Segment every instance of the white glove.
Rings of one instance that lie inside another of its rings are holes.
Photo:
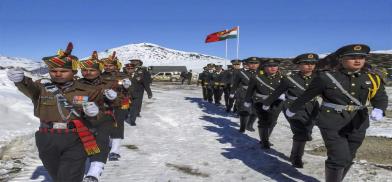
[[[244,104],[244,107],[248,107],[247,108],[251,106],[251,103],[247,102],[244,102],[243,106]]]
[[[110,100],[114,100],[117,96],[117,92],[113,91],[115,90],[109,89],[105,89],[104,92],[105,97],[109,99]]]
[[[371,120],[376,121],[380,121],[383,117],[383,111],[381,109],[375,108],[374,108],[371,113],[370,118]]]
[[[20,69],[16,68],[12,69],[9,69],[7,72],[7,76],[10,81],[15,82],[17,83],[22,81],[24,77],[24,71]]]
[[[127,78],[122,80],[123,86],[124,88],[128,89],[131,85],[132,84],[130,80]]]
[[[234,98],[235,95],[234,94],[230,94],[229,97],[230,98]]]
[[[87,102],[83,104],[83,110],[86,115],[90,117],[94,117],[94,116],[98,115],[99,111],[99,109],[97,105],[93,102]]]
[[[265,112],[266,111],[270,109],[270,106],[266,105],[263,105],[262,108]]]
[[[294,116],[295,114],[296,113],[292,113],[288,108],[285,112],[286,116],[290,118]]]
[[[286,100],[285,95],[286,94],[281,94],[278,99],[284,101]]]

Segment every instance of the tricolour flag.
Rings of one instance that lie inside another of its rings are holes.
[[[215,42],[224,40],[228,39],[237,38],[238,34],[238,27],[236,27],[229,30],[226,30],[218,32],[213,33],[208,35],[205,41],[207,43],[211,42]]]

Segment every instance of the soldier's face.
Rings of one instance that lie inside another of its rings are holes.
[[[240,69],[241,65],[239,64],[234,64],[233,67],[233,69]]]
[[[112,64],[105,64],[104,66],[104,70],[107,72],[113,72],[117,70],[117,69],[116,65]]]
[[[259,64],[257,63],[252,63],[248,64],[249,69],[254,70],[256,70],[259,66]]]
[[[126,67],[127,73],[132,73],[136,70],[135,69],[134,67]]]
[[[61,68],[53,68],[49,70],[49,74],[51,78],[52,81],[56,83],[65,83],[73,80],[74,78],[74,74],[76,74],[76,72],[71,69]]]
[[[342,66],[346,69],[348,70],[355,71],[362,69],[364,66],[366,59],[364,56],[346,56],[342,58],[341,57],[342,62]]]
[[[101,72],[99,70],[92,68],[86,68],[81,70],[82,74],[83,77],[87,79],[92,80],[96,78],[100,75]]]
[[[299,70],[303,73],[305,74],[312,73],[315,68],[315,64],[311,63],[302,63],[300,64],[299,65]]]
[[[268,74],[274,74],[278,72],[279,68],[278,66],[268,66],[264,68],[264,71]]]

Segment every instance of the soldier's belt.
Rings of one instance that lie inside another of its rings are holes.
[[[291,96],[286,94],[286,99],[290,100],[295,101],[298,97]]]
[[[73,123],[69,122],[70,123],[60,122],[47,122],[45,123],[41,122],[40,124],[40,128],[55,129],[74,129],[75,127]]]
[[[364,106],[350,105],[341,105],[327,102],[324,102],[323,101],[322,106],[333,109],[338,112],[346,111],[351,112],[363,109],[365,108]]]
[[[265,95],[257,93],[253,94],[257,97],[259,97],[263,99],[265,99],[269,97],[269,95]]]
[[[248,86],[242,86],[242,88],[247,89],[248,89]]]

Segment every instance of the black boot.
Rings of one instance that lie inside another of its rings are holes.
[[[254,130],[253,125],[255,121],[257,118],[257,116],[253,115],[252,114],[249,118],[249,120],[246,127],[246,130],[253,132],[255,131],[255,128]]]
[[[349,165],[344,168],[342,178],[342,182],[344,178],[353,164],[353,163],[352,161]]]
[[[294,139],[293,143],[290,158],[291,164],[292,162],[293,167],[299,168],[303,168],[303,164],[302,157],[304,153],[304,150],[306,142],[304,141],[295,141]]]
[[[326,165],[325,170],[325,182],[341,182],[342,180],[343,172],[344,168],[336,169],[328,168]]]
[[[239,132],[244,133],[246,128],[247,123],[249,119],[249,116],[247,115],[241,115],[240,118],[240,127]]]
[[[261,148],[264,149],[270,149],[269,137],[268,132],[268,128],[260,128],[259,126],[258,130],[259,128],[259,133],[261,144]]]

